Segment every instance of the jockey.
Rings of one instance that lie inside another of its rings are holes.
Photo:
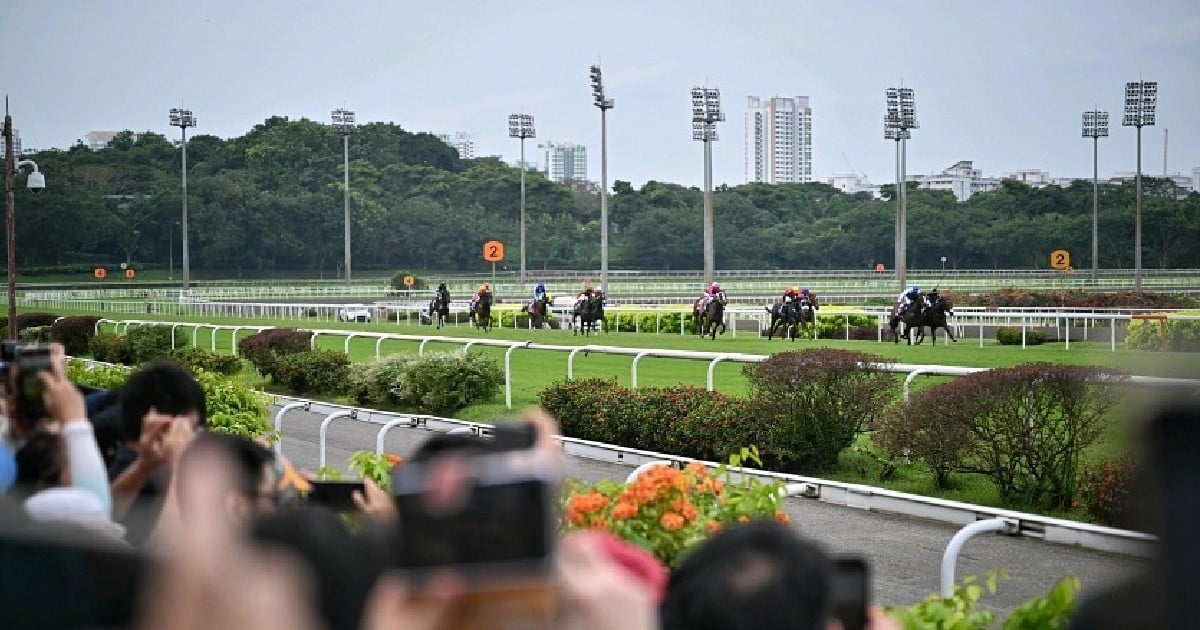
[[[901,293],[897,300],[897,304],[895,312],[898,315],[904,312],[907,307],[913,302],[917,300],[920,296],[919,286],[914,284],[911,288]]]
[[[547,297],[547,292],[544,283],[538,282],[535,286],[533,295],[535,301],[542,299]]]
[[[941,299],[937,287],[928,293],[925,297],[925,305],[927,309],[933,308]]]
[[[712,282],[698,301],[697,310],[703,311],[707,306],[722,290],[721,285],[716,282]]]
[[[794,286],[786,288],[782,298],[782,303],[786,304],[799,297],[800,293],[798,287]]]
[[[803,287],[800,292],[801,299],[807,299],[810,304],[813,308],[815,310],[819,309],[819,305],[817,299],[816,294],[810,291],[809,287]]]
[[[577,295],[575,306],[577,308],[591,296],[593,292],[590,280],[585,280],[582,285],[582,289]]]
[[[490,284],[485,282],[479,286],[479,287],[472,297],[470,302],[469,309],[470,312],[475,312],[476,306],[482,297],[483,296],[490,293]]]
[[[438,285],[436,292],[436,297],[444,297],[446,302],[449,303],[449,292],[446,284],[443,282]]]

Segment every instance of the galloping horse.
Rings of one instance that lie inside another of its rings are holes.
[[[923,296],[918,296],[918,298],[906,306],[903,312],[899,312],[893,311],[893,314],[889,321],[889,326],[892,332],[894,339],[894,343],[898,343],[900,337],[906,338],[907,344],[912,345],[911,333],[914,328],[919,328],[922,319],[924,300]],[[900,324],[904,324],[904,330],[903,334],[898,333],[898,328]]]
[[[472,320],[475,326],[485,331],[490,331],[491,325],[491,309],[493,301],[493,296],[489,291],[481,295],[471,314]]]
[[[799,320],[799,306],[798,301],[793,300],[786,302],[778,302],[772,307],[766,307],[767,312],[771,313],[771,323],[768,330],[768,339],[771,340],[777,328],[782,324],[784,335],[794,341],[796,337],[796,330]]]
[[[943,298],[937,298],[933,304],[924,310],[921,321],[916,330],[917,336],[916,344],[920,344],[924,338],[924,328],[929,327],[932,338],[932,342],[936,347],[936,331],[940,328],[944,329],[951,340],[957,342],[952,329],[948,326],[947,317],[953,315],[953,305],[950,300]]]
[[[527,305],[526,310],[530,319],[530,327],[534,329],[541,329],[545,324],[555,329],[556,325],[549,317],[548,312],[549,295],[545,295],[540,298],[534,299]]]
[[[438,329],[445,325],[449,314],[449,307],[450,301],[449,294],[444,292],[440,292],[429,302],[428,315],[431,323],[435,323]]]
[[[798,336],[807,337],[802,332],[806,324],[812,325],[812,337],[815,338],[817,333],[815,321],[815,308],[817,305],[815,296],[811,297],[806,297],[802,296],[794,302],[798,311],[796,328]]]
[[[723,318],[724,310],[727,305],[727,298],[723,289],[710,299],[702,311],[697,304],[694,308],[694,313],[698,326],[697,326],[700,337],[707,335],[714,340],[719,327],[721,335],[727,330]]]
[[[571,326],[576,336],[582,330],[586,337],[590,331],[595,331],[598,322],[600,331],[605,331],[604,310],[604,296],[602,291],[594,290],[585,300],[577,302],[572,311]],[[576,319],[579,323],[576,329]]]

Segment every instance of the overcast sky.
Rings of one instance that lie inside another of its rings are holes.
[[[744,111],[747,96],[810,96],[813,113],[813,173],[821,181],[833,173],[864,172],[877,184],[894,179],[894,145],[882,138],[884,89],[902,83],[915,89],[920,126],[909,145],[909,173],[932,173],[966,158],[989,175],[1024,168],[1043,168],[1055,176],[1091,176],[1091,143],[1080,138],[1081,111],[1097,106],[1111,112],[1111,137],[1101,142],[1100,174],[1135,169],[1135,131],[1120,126],[1124,82],[1141,77],[1161,83],[1157,127],[1143,129],[1145,172],[1162,173],[1163,129],[1170,129],[1169,171],[1189,174],[1200,165],[1200,8],[1194,0],[984,1],[743,0],[459,1],[318,2],[305,0],[166,0],[150,2],[103,0],[0,1],[0,80],[26,148],[67,147],[91,130],[150,129],[174,137],[166,111],[181,104],[195,111],[201,133],[237,137],[272,114],[328,121],[330,109],[343,106],[356,111],[359,121],[393,121],[410,130],[477,132],[480,153],[515,160],[519,144],[507,137],[506,115],[520,111],[535,115],[538,140],[587,144],[590,179],[599,180],[599,115],[591,100],[587,66],[600,60],[615,109],[609,113],[609,180],[670,181],[696,186],[702,182],[702,147],[691,139],[689,88],[703,83],[720,88],[728,119],[714,148],[714,182],[744,183]]]

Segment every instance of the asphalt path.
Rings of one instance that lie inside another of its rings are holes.
[[[798,532],[818,541],[833,553],[862,555],[871,563],[874,602],[897,605],[915,603],[938,590],[941,559],[945,546],[958,528],[927,520],[833,505],[810,499],[788,498],[784,506]],[[1005,568],[1011,578],[1001,583],[997,595],[984,598],[988,607],[1004,614],[1022,602],[1043,593],[1067,573],[1079,576],[1082,582],[1082,596],[1093,593],[1136,570],[1144,561],[1124,556],[996,534],[982,534],[966,544],[958,560],[957,576],[984,576],[989,570]],[[299,468],[314,471],[319,467],[319,427],[322,415],[300,410],[290,412],[283,421],[283,451]],[[329,425],[327,436],[327,464],[343,470],[350,455],[357,450],[374,450],[379,424],[340,418]],[[589,483],[603,479],[625,480],[632,467],[570,456],[567,475]],[[397,427],[388,433],[385,451],[408,456],[434,432],[426,429]]]

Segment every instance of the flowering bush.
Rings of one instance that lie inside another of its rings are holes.
[[[603,530],[651,552],[668,566],[674,566],[688,550],[729,523],[765,518],[788,522],[789,516],[781,510],[784,495],[782,482],[764,483],[753,477],[735,475],[731,469],[746,463],[759,464],[757,450],[750,446],[730,458],[730,463],[711,472],[701,464],[694,462],[682,469],[664,465],[650,468],[629,484],[605,480],[589,486],[568,486],[564,494],[562,529],[564,533],[587,529]]]
[[[1099,523],[1107,525],[1120,525],[1128,509],[1131,498],[1131,488],[1136,471],[1136,466],[1130,457],[1122,457],[1117,459],[1084,466],[1080,471],[1077,480],[1077,499],[1075,505],[1084,508],[1088,515]]]

